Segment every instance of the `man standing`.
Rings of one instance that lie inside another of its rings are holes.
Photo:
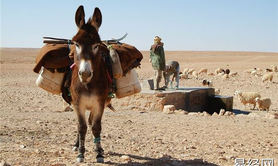
[[[165,69],[165,55],[164,51],[163,44],[161,41],[161,38],[159,36],[155,36],[154,40],[154,44],[151,46],[150,53],[150,61],[152,64],[153,69],[155,70],[154,85],[155,90],[159,90],[160,89],[159,84],[161,81],[162,75],[162,71],[166,70]]]
[[[170,82],[171,87],[172,89],[172,84],[175,78],[176,82],[176,86],[175,87],[176,89],[179,88],[179,77],[180,67],[178,62],[176,61],[171,61],[166,64],[166,68],[164,72],[163,70],[163,76],[165,81],[165,85],[167,89],[168,88],[169,80]],[[171,82],[170,80],[171,74],[172,75],[174,76],[172,77]]]

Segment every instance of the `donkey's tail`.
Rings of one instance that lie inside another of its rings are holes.
[[[115,108],[111,105],[111,103],[107,105],[108,108],[114,112],[116,112]]]

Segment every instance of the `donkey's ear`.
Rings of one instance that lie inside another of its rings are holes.
[[[76,24],[80,29],[81,27],[81,26],[85,24],[85,17],[84,8],[81,4],[81,7],[80,5],[76,12],[75,16],[75,20]]]
[[[91,25],[95,27],[98,32],[99,27],[101,26],[102,20],[102,16],[101,12],[99,8],[95,8],[94,13],[91,19],[89,20]]]

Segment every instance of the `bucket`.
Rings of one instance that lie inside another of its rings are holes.
[[[62,83],[64,78],[65,73],[60,73],[56,71],[53,73],[46,69],[42,67],[42,68],[38,77],[36,81],[36,85],[41,88],[51,93],[56,94],[60,94],[61,92]]]
[[[141,91],[141,87],[137,77],[137,73],[136,73],[135,69],[133,69],[127,73],[126,76],[116,79],[116,84],[117,88],[116,95],[117,98],[121,98],[135,94],[140,92]]]

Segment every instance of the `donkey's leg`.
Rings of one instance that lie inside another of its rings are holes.
[[[82,162],[84,161],[85,145],[85,138],[87,130],[87,126],[85,118],[85,111],[77,110],[76,113],[77,113],[78,123],[79,121],[78,126],[78,133],[79,139],[78,144],[79,142],[79,147],[78,149],[79,153],[77,157],[77,162]]]
[[[94,136],[95,150],[96,154],[97,152],[96,160],[97,158],[97,162],[103,162],[104,158],[103,155],[104,151],[102,147],[101,146],[101,136],[100,138],[101,130],[101,121],[104,109],[104,104],[101,105],[97,108],[99,109],[95,109],[92,117],[92,132]]]
[[[77,138],[74,145],[72,150],[75,151],[77,151],[79,147],[79,133],[77,133]]]

